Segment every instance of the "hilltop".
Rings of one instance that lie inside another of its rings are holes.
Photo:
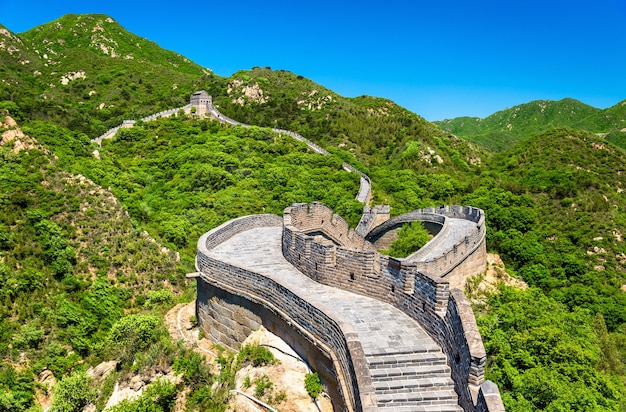
[[[39,26],[19,35],[14,34],[3,28],[1,33],[0,60],[8,78],[0,87],[0,99],[17,102],[23,114],[30,118],[50,120],[60,125],[84,132],[90,136],[96,136],[127,118],[137,118],[169,108],[183,106],[188,100],[188,96],[199,87],[211,82],[212,73],[176,53],[162,49],[155,43],[130,33],[111,18],[104,15],[66,15],[55,21]]]
[[[598,109],[576,100],[567,98],[559,101],[543,100],[534,101],[497,112],[483,119],[472,117],[462,117],[436,122],[442,129],[496,151],[505,149],[512,146],[515,142],[546,131],[552,128],[567,127],[583,130],[603,135],[608,140],[623,148],[626,133],[621,130],[626,128],[626,101],[621,102],[607,109]]]

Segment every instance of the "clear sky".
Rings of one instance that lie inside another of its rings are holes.
[[[138,0],[0,0],[0,22],[13,32],[19,33],[70,13],[107,13],[128,30],[181,54],[225,77],[239,70],[260,66],[287,70],[304,76],[345,96],[372,95],[388,98],[430,120],[438,120],[465,115],[483,117],[502,109],[533,100],[572,97],[599,108],[606,108],[626,99],[626,0],[388,0],[374,1],[222,0],[152,1]]]

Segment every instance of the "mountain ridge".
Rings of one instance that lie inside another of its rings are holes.
[[[565,98],[558,101],[550,100],[536,100],[499,111],[485,118],[469,117],[462,117],[435,122],[444,130],[483,145],[492,150],[502,150],[525,138],[547,131],[551,128],[566,127],[581,129],[607,136],[608,140],[619,143],[618,137],[621,130],[626,127],[626,99],[606,109],[599,109],[571,98]]]

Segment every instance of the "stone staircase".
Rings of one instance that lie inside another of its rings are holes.
[[[369,365],[373,385],[375,389],[379,410],[383,411],[406,412],[462,411],[463,410],[458,404],[458,396],[454,389],[454,383],[450,377],[450,369],[447,363],[446,356],[439,350],[429,350],[425,348],[414,348],[412,351],[404,350],[400,352],[390,353],[383,351],[366,355]]]

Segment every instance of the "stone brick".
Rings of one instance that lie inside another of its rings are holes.
[[[417,211],[405,219],[427,216],[434,222],[442,222],[440,235],[452,232],[448,219],[465,219],[472,222],[475,231],[462,237],[440,256],[429,261],[420,261],[414,258],[404,260],[392,267],[389,258],[379,254],[365,238],[349,228],[346,222],[321,203],[295,205],[286,209],[283,219],[282,253],[286,259],[308,277],[317,282],[367,296],[393,305],[420,323],[447,355],[459,402],[466,411],[489,410],[488,401],[478,404],[478,390],[484,382],[485,353],[470,306],[461,291],[450,289],[449,282],[438,277],[456,271],[484,269],[484,215],[478,209],[465,207],[443,207]],[[279,218],[268,215],[256,215],[233,220],[203,235],[199,241],[197,268],[202,274],[198,279],[198,317],[214,316],[220,320],[210,332],[225,346],[236,347],[259,315],[217,299],[213,300],[221,309],[206,310],[206,298],[211,295],[204,290],[205,283],[229,293],[233,303],[238,298],[257,303],[299,331],[296,336],[318,347],[328,348],[337,360],[333,374],[339,383],[336,389],[352,409],[375,408],[371,401],[373,394],[367,364],[359,343],[343,330],[348,325],[339,325],[320,307],[313,306],[283,286],[259,273],[212,258],[209,251],[239,233],[262,227],[279,227]],[[440,239],[432,245],[433,250],[446,242]]]

